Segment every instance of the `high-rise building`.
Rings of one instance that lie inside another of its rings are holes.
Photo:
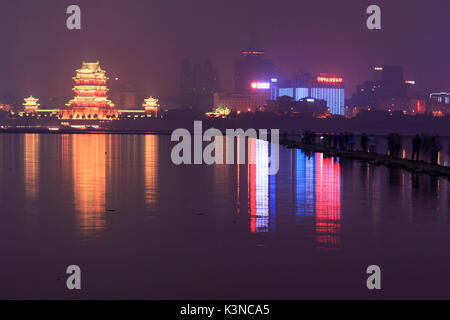
[[[352,107],[357,107],[367,109],[374,109],[378,106],[378,101],[379,93],[381,89],[381,82],[373,81],[365,81],[363,85],[358,85],[356,91],[352,96],[351,101]]]
[[[194,97],[194,89],[195,85],[194,84],[193,74],[190,62],[187,58],[182,61],[181,67],[180,88],[180,95],[181,103],[183,107],[191,107],[195,104]]]
[[[316,75],[304,74],[295,76],[279,88],[278,95],[279,97],[286,96],[293,98],[297,101],[308,97],[316,99],[325,100],[329,109],[331,114],[336,115],[345,115],[345,90],[344,79],[333,75],[321,74]]]
[[[248,93],[252,91],[251,84],[253,82],[269,82],[274,76],[274,68],[273,61],[265,58],[265,51],[258,47],[255,33],[253,31],[249,47],[246,49],[241,51],[241,59],[235,61],[235,93]]]
[[[191,107],[203,111],[210,110],[213,105],[213,94],[219,90],[219,79],[217,71],[213,66],[210,60],[206,60],[204,64],[195,64],[193,67],[186,58],[182,63],[181,72],[181,84],[180,89],[181,103],[183,107]]]
[[[442,117],[450,115],[450,93],[445,92],[442,92],[438,93],[431,93],[429,97],[429,111],[433,116],[438,117]]]
[[[409,107],[408,94],[408,89],[411,89],[415,83],[414,81],[404,81],[403,68],[399,66],[393,66],[383,65],[385,66],[373,67],[374,76],[374,80],[365,81],[364,84],[357,86],[357,90],[353,95],[351,99],[352,106],[361,107],[368,107],[381,110],[390,111],[408,111]]]
[[[399,66],[391,66],[385,65],[383,66],[374,68],[376,82],[381,82],[381,93],[382,97],[386,99],[393,98],[406,98],[406,88],[405,81],[403,75],[403,68]]]
[[[101,69],[99,62],[91,63],[83,62],[81,69],[76,70],[76,76],[73,78],[75,82],[75,86],[73,90],[76,96],[66,104],[66,107],[61,110],[62,116],[64,118],[77,119],[105,119],[110,118],[116,115],[114,108],[114,104],[107,98],[107,93],[108,89],[106,85],[108,79],[105,75],[105,71]]]

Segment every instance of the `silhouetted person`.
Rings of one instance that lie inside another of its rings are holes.
[[[402,149],[402,143],[401,136],[399,134],[395,134],[395,156],[398,157],[399,157],[401,149]]]
[[[397,158],[400,152],[401,148],[401,138],[398,134],[394,133],[392,133],[387,136],[388,141],[388,146],[389,152],[391,157],[393,157]]]
[[[438,136],[433,136],[431,139],[430,147],[431,157],[431,163],[435,165],[439,163],[438,162],[439,153],[441,149],[439,138]]]
[[[418,134],[413,138],[412,143],[413,147],[412,156],[412,161],[419,161],[420,156],[420,152],[422,141],[419,135]]]
[[[361,137],[360,143],[362,151],[367,152],[368,144],[368,135],[367,137],[366,133],[363,133]]]
[[[392,158],[394,154],[394,138],[393,134],[389,134],[387,138],[388,142],[388,146],[389,154]]]

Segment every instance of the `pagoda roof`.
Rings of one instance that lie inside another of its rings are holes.
[[[34,98],[31,94],[30,97],[23,99],[26,101],[37,101],[40,99]]]
[[[143,104],[144,106],[148,105],[155,106],[159,106],[159,100],[156,98],[150,97],[146,99],[144,99],[144,103]]]
[[[103,71],[100,66],[99,61],[95,62],[82,62],[82,64],[81,69],[77,70],[79,72],[86,72],[90,73],[99,72],[103,72]]]

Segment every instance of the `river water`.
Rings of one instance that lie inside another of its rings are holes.
[[[306,155],[300,150],[280,149],[280,172],[274,176],[267,175],[268,142],[252,140],[257,161],[255,165],[174,166],[169,155],[173,144],[168,136],[95,134],[54,135],[50,134],[0,134],[0,298],[133,298],[156,299],[272,299],[353,298],[450,298],[450,220],[448,180],[422,175],[413,175],[403,170],[372,166],[352,160],[324,158],[321,154]],[[66,287],[66,267],[77,264],[82,269],[82,291],[69,291]],[[368,291],[366,268],[377,264],[381,269],[382,291]]]

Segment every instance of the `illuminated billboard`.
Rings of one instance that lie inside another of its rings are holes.
[[[254,89],[263,90],[267,90],[271,87],[269,82],[252,82],[251,84],[251,88]]]
[[[321,76],[317,77],[317,82],[324,83],[343,83],[343,78],[339,77],[328,77]]]

